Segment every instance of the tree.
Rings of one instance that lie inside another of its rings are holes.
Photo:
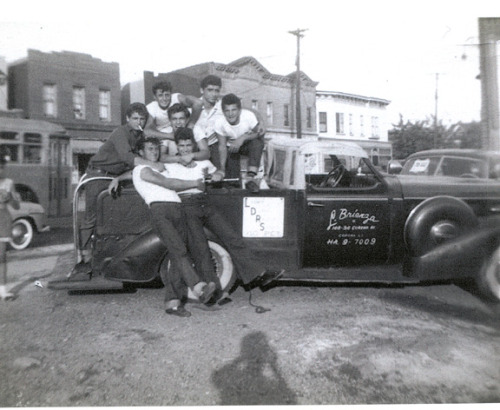
[[[480,133],[480,123],[475,122],[471,123],[459,123],[453,124],[447,127],[440,122],[436,122],[432,117],[426,120],[413,122],[408,121],[404,121],[401,114],[399,123],[394,125],[393,129],[389,131],[389,141],[392,142],[393,150],[393,157],[396,159],[403,159],[415,152],[436,148],[480,148],[481,144]]]

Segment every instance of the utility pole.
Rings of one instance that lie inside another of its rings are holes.
[[[434,144],[433,148],[436,148],[437,141],[437,137],[438,111],[438,87],[439,73],[435,73],[436,82],[435,91],[435,107],[434,126]]]
[[[289,33],[295,35],[297,38],[297,47],[296,68],[297,66],[296,75],[296,123],[297,137],[298,139],[302,138],[301,110],[300,97],[300,38],[304,37],[303,33],[308,29],[298,29],[294,31],[289,31]]]

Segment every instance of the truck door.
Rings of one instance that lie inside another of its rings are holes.
[[[303,267],[332,267],[377,264],[383,263],[389,257],[390,231],[390,225],[388,187],[374,174],[354,177],[350,185],[346,187],[323,188],[312,186],[307,189],[304,252]]]

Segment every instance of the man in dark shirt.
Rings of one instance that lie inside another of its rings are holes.
[[[86,173],[86,179],[101,177],[114,177],[132,169],[137,165],[147,165],[161,172],[165,169],[162,163],[149,161],[139,156],[136,149],[137,142],[144,137],[143,132],[148,116],[148,111],[143,103],[132,103],[126,110],[126,123],[113,131],[107,140],[90,160]],[[79,230],[79,240],[78,247],[80,251],[81,260],[74,268],[71,274],[90,274],[92,270],[91,263],[90,240],[95,229],[97,206],[97,198],[100,192],[107,189],[110,181],[106,179],[97,179],[86,183],[85,188],[85,216]]]

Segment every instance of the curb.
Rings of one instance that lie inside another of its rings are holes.
[[[11,250],[7,252],[7,260],[18,260],[33,259],[43,257],[63,254],[69,252],[74,251],[74,246],[73,242],[68,244],[54,245],[42,247],[32,248],[27,249],[23,250]]]

